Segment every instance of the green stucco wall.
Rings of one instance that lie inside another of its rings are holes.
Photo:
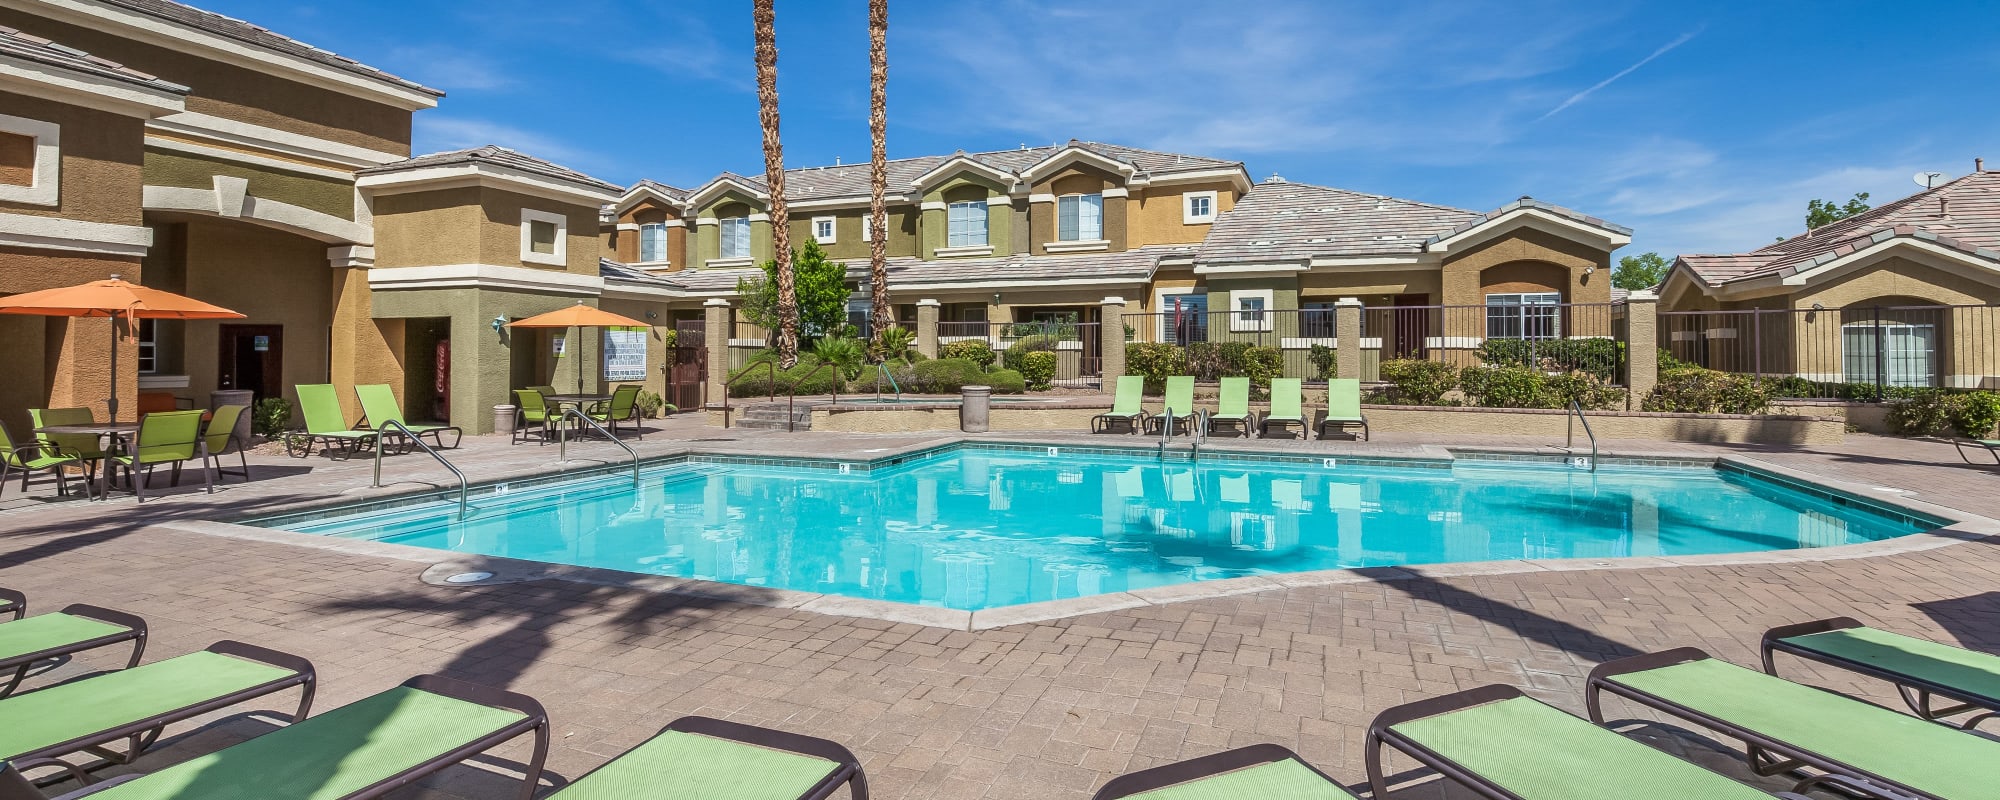
[[[452,424],[463,427],[469,433],[492,433],[492,406],[512,402],[512,389],[548,381],[560,391],[574,391],[578,385],[576,365],[570,358],[583,358],[583,388],[596,389],[599,385],[599,337],[589,330],[579,336],[577,330],[539,332],[508,329],[496,333],[490,324],[497,316],[518,319],[574,305],[579,297],[469,288],[378,291],[371,296],[373,318],[450,318],[452,369],[450,408]],[[519,350],[523,347],[541,348],[550,333],[576,338],[572,345],[575,355],[557,361],[544,352]],[[595,306],[595,298],[584,301]]]
[[[147,148],[141,175],[146,185],[210,190],[214,187],[213,176],[239,177],[248,180],[247,193],[253,196],[301,207],[350,221],[354,219],[354,187],[353,182],[268,169],[200,156]]]

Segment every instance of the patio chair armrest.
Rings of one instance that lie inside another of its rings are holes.
[[[0,454],[11,454],[25,461],[31,456],[27,454],[39,454],[43,457],[58,458],[81,458],[80,454],[67,451],[59,445],[51,442],[34,441],[16,445],[10,449],[0,449]]]
[[[144,619],[135,615],[97,606],[78,603],[61,608],[61,613],[87,618],[127,628],[144,637],[148,632],[148,626]]]

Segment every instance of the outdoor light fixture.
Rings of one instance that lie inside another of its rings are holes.
[[[997,305],[1001,304],[1002,297],[1000,293],[997,292],[993,294],[993,304]]]
[[[1811,307],[1813,311],[1824,311],[1824,306],[1820,303],[1815,302]]]
[[[508,321],[507,317],[503,315],[495,317],[490,324],[491,327],[496,333],[501,331]]]
[[[650,311],[646,311],[644,315],[646,319],[657,319],[659,314],[655,311]]]

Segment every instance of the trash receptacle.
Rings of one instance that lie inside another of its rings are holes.
[[[219,390],[210,392],[210,402],[208,408],[212,411],[226,405],[241,405],[250,409],[238,417],[232,436],[236,447],[249,447],[251,439],[253,415],[255,404],[255,392],[251,390]]]
[[[493,405],[493,419],[495,432],[499,434],[510,435],[514,433],[516,426],[516,416],[517,406],[509,404]]]
[[[960,413],[962,431],[970,433],[983,433],[989,430],[991,387],[982,385],[962,386],[962,397]]]

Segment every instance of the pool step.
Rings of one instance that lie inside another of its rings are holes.
[[[787,409],[785,404],[761,404],[745,406],[732,421],[733,426],[754,430],[787,430],[806,431],[811,429],[811,412],[809,406],[799,406],[791,411],[792,425],[787,426]]]

